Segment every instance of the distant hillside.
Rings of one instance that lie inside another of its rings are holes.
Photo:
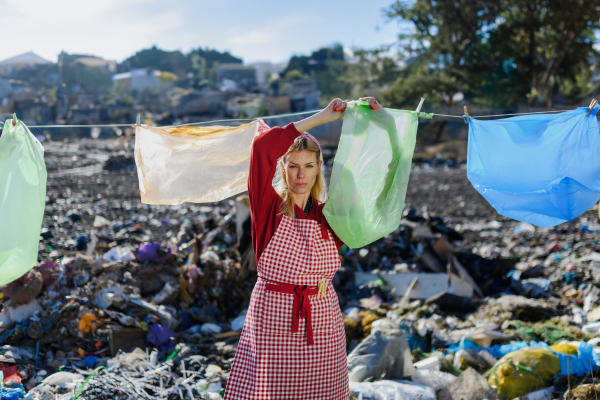
[[[118,72],[125,72],[137,68],[153,68],[158,70],[171,72],[181,77],[194,70],[193,60],[199,57],[203,58],[209,68],[216,62],[223,63],[242,63],[242,59],[233,56],[227,52],[220,52],[216,50],[198,48],[186,55],[178,51],[167,51],[159,49],[155,46],[151,48],[142,50],[122,62],[117,68]]]

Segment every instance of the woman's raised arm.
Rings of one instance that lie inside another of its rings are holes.
[[[347,106],[347,102],[337,98],[330,102],[330,103],[327,107],[316,114],[302,120],[294,123],[296,129],[300,132],[305,132],[317,126],[343,118]]]

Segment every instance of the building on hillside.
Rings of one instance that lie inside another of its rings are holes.
[[[134,69],[128,72],[113,75],[113,83],[118,86],[121,85],[131,91],[143,91],[144,89],[157,87],[160,84],[159,79],[161,72],[156,70],[140,68],[142,69]]]
[[[110,72],[115,72],[117,63],[115,61],[105,60],[101,58],[97,57],[80,57],[75,60],[74,63],[78,63],[84,65],[88,67],[94,67],[104,69]]]
[[[321,93],[317,88],[317,82],[313,79],[298,80],[300,81],[288,82],[279,86],[273,87],[269,90],[268,107],[269,115],[273,115],[291,112],[309,111],[318,109],[320,100]]]
[[[105,119],[105,116],[101,107],[81,107],[81,108],[76,105],[71,107],[67,115],[68,120],[69,124],[78,125],[93,125],[102,123]]]
[[[255,63],[248,64],[249,67],[253,67],[255,70],[256,81],[258,85],[264,85],[268,83],[270,79],[274,79],[278,78],[280,73],[287,67],[287,63],[276,63],[276,64],[268,62],[259,62]]]
[[[19,68],[41,64],[52,64],[52,62],[45,59],[39,56],[32,52],[28,52],[2,61],[0,61],[0,74],[5,76],[14,74]]]
[[[242,96],[238,96],[231,99],[227,102],[227,114],[234,118],[255,118],[266,114],[268,107],[266,95],[261,93],[259,94],[246,94]]]
[[[317,88],[317,82],[313,79],[308,79],[292,82],[290,82],[289,96],[290,100],[290,108],[292,112],[297,112],[315,110],[319,108],[319,104],[321,92]]]
[[[28,125],[46,124],[54,121],[55,117],[54,108],[48,104],[48,98],[44,95],[30,88],[27,88],[19,92],[14,92],[4,99],[10,100],[7,103],[9,110],[16,114],[18,118]]]
[[[211,115],[215,115],[221,110],[224,99],[224,92],[213,90],[202,90],[202,91],[190,89],[172,97],[171,101],[175,104],[173,108],[173,113],[174,117],[179,118],[195,115],[203,115],[207,114]]]
[[[4,98],[5,97],[9,94],[14,91],[14,89],[10,81],[11,80],[0,78],[0,99]]]
[[[253,66],[249,66],[235,63],[224,63],[219,65],[218,74],[218,80],[224,85],[228,87],[228,91],[240,89],[247,90],[257,85],[256,70]],[[235,89],[228,83],[232,81],[235,82]]]
[[[273,115],[289,113],[291,111],[290,104],[290,96],[286,93],[274,93],[269,95],[268,100],[268,111],[269,115]]]

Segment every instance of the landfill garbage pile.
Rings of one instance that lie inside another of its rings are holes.
[[[46,159],[54,166],[49,171],[46,208],[36,268],[0,290],[0,399],[222,399],[256,276],[256,268],[249,237],[249,222],[241,201],[173,206],[141,205],[136,172],[118,163],[131,157],[119,142],[89,141],[55,148]],[[349,374],[354,399],[424,399],[518,398],[523,399],[594,399],[600,387],[597,377],[600,361],[600,247],[596,235],[600,228],[596,210],[591,210],[575,221],[543,229],[499,216],[468,182],[464,165],[437,158],[413,165],[402,222],[395,232],[363,248],[341,250],[342,268],[333,278],[346,328]],[[334,153],[328,150],[325,164],[330,166]]]
[[[206,357],[192,354],[189,348],[179,344],[176,349],[161,362],[159,353],[155,350],[149,354],[139,348],[130,353],[120,353],[106,362],[106,366],[99,367],[90,372],[86,380],[82,374],[61,371],[42,379],[40,384],[26,394],[26,398],[39,399],[72,399],[75,392],[75,397],[89,400],[112,399],[161,399],[184,398],[183,392],[190,398],[211,399],[220,399],[227,374],[223,374],[220,366],[210,363]]]

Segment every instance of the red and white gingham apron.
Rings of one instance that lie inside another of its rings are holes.
[[[349,396],[349,389],[344,326],[337,295],[330,281],[341,264],[332,234],[327,230],[328,240],[324,240],[320,225],[314,220],[292,219],[284,215],[275,233],[258,262],[258,279],[252,293],[250,304],[229,379],[226,387],[225,400],[346,400]],[[325,278],[329,281],[325,297],[317,298],[316,282]],[[308,316],[311,322],[307,331]],[[301,285],[294,288],[290,285]]]

